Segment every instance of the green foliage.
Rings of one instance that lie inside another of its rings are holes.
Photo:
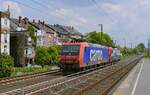
[[[100,32],[92,31],[94,32],[89,32],[86,36],[86,41],[91,43],[95,43],[107,46],[114,47],[115,47],[115,44],[114,44],[112,39],[108,34]]]
[[[42,67],[44,68],[39,67],[35,67],[29,68],[26,67],[22,68],[15,68],[13,74],[12,72],[12,76],[15,76],[18,72],[27,73],[32,73],[45,72],[49,71],[51,68],[52,67],[46,66]]]
[[[51,58],[50,62],[51,60],[51,63],[55,62],[54,63],[59,61],[60,49],[60,47],[56,45],[53,46],[49,47],[48,46],[47,51],[48,53]]]
[[[33,41],[32,43],[35,48],[36,46],[36,42],[37,38],[35,34],[36,30],[32,27],[34,26],[29,25],[28,27],[28,31],[27,29],[29,36],[31,36],[31,37]]]
[[[43,66],[46,65],[51,65],[53,63],[57,63],[59,61],[60,51],[60,46],[56,45],[48,47],[47,48],[45,47],[36,47],[35,52],[36,50],[35,63]]]
[[[122,47],[119,48],[123,56],[130,56],[138,54],[137,53],[137,49],[135,48],[129,48],[125,47],[121,48]]]
[[[139,53],[143,53],[145,49],[145,45],[143,43],[139,43],[141,44],[138,44],[136,48]]]
[[[51,58],[48,53],[47,50],[47,48],[43,47],[36,47],[35,51],[36,53],[35,60],[36,64],[42,65],[43,66],[48,64],[51,59]]]
[[[148,52],[148,48],[145,48],[144,53],[144,57],[148,58],[149,57]]]
[[[6,54],[0,54],[0,78],[5,77],[6,77],[10,76],[13,70],[14,64],[13,58],[10,56]]]

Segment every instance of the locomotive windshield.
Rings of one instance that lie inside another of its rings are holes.
[[[78,45],[64,45],[62,48],[62,55],[79,55],[80,46]]]

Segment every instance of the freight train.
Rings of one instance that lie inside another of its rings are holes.
[[[61,59],[60,57],[61,65],[61,69],[64,71],[72,70],[77,71],[82,70],[93,67],[100,66],[102,64],[110,64],[114,61],[119,61],[120,59],[121,54],[119,50],[115,48],[114,50],[112,47],[108,47],[101,45],[97,44],[93,44],[85,42],[77,42],[71,43],[73,42],[66,42],[68,43],[63,43],[61,53]]]

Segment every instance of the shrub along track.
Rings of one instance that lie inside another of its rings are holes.
[[[18,93],[14,95],[106,95],[118,81],[134,67],[139,61],[142,57],[143,56],[137,56],[139,57],[134,57],[130,58],[125,61],[120,62],[117,64],[113,64],[115,65],[108,66],[102,69],[98,69],[93,71],[93,72],[84,73],[76,75],[74,75],[70,77],[65,77],[58,79],[39,84],[34,85],[27,88],[22,89],[18,89]],[[5,95],[13,95],[15,94],[2,94]]]

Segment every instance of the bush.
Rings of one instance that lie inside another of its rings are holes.
[[[54,45],[47,48],[45,47],[36,47],[35,51],[36,49],[35,63],[43,66],[46,65],[50,65],[54,64],[58,62],[60,57],[59,58],[60,54],[60,46],[56,45]]]
[[[51,56],[51,61],[50,59],[51,63],[57,63],[59,61],[60,55],[60,47],[56,45],[52,46],[47,48],[47,53],[48,51],[49,56]]]
[[[9,77],[13,71],[14,63],[13,58],[10,56],[6,54],[0,54],[0,78],[5,77]]]
[[[36,64],[38,64],[42,66],[43,68],[43,66],[48,64],[51,58],[47,52],[47,48],[43,47],[38,47],[35,49],[36,53],[35,60]]]

